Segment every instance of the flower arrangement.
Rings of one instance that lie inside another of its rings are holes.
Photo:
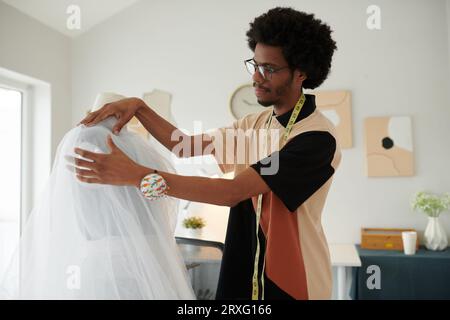
[[[193,217],[189,217],[184,219],[183,221],[183,225],[185,228],[192,229],[199,229],[203,228],[206,224],[203,218],[194,216]]]
[[[417,193],[416,193],[411,203],[412,208],[416,210],[418,209],[422,211],[430,217],[438,217],[444,211],[448,210],[450,206],[450,194],[447,193],[442,195],[438,195],[422,191]]]

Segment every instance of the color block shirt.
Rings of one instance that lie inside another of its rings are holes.
[[[331,185],[334,173],[341,161],[341,153],[336,139],[335,129],[332,123],[316,109],[315,95],[306,95],[306,101],[284,145],[278,145],[293,110],[279,116],[275,116],[271,107],[259,113],[249,115],[235,122],[229,127],[218,129],[210,134],[215,150],[215,156],[222,171],[238,174],[249,167],[256,171],[270,188],[263,196],[261,217],[259,227],[259,237],[261,248],[259,263],[259,276],[263,268],[263,260],[265,256],[264,287],[264,299],[331,299],[332,277],[330,257],[326,238],[322,228],[321,217],[326,198]],[[256,212],[258,195],[240,202],[230,210],[216,299],[252,299],[252,279],[256,247]],[[270,139],[267,144],[272,146],[272,150],[264,154],[261,142],[267,136],[255,133],[266,127],[268,118],[273,115],[269,129]],[[232,133],[245,132],[244,136]]]

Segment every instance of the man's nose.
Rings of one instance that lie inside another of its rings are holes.
[[[263,83],[265,80],[265,79],[259,71],[259,70],[257,67],[253,75],[252,76],[253,81],[259,84]]]

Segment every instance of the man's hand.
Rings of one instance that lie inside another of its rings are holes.
[[[167,195],[178,198],[193,201],[233,207],[239,202],[270,190],[266,183],[252,167],[249,167],[233,179],[207,178],[205,177],[183,176],[166,172],[158,172],[166,181],[170,188]],[[136,163],[132,160],[115,145],[110,134],[107,141],[111,154],[106,154],[96,153],[76,148],[75,153],[88,160],[75,158],[76,171],[77,177],[81,182],[116,185],[128,185],[140,187],[140,183],[143,177],[155,170],[144,167]]]
[[[114,134],[118,134],[124,125],[126,125],[136,113],[139,109],[145,106],[145,103],[141,99],[135,98],[126,98],[121,100],[114,102],[106,104],[100,109],[94,112],[89,113],[79,124],[83,124],[87,126],[92,126],[109,117],[112,116],[116,117],[117,121],[113,129]]]
[[[107,143],[111,151],[111,154],[100,154],[77,148],[75,149],[75,153],[91,161],[75,158],[76,171],[77,177],[80,181],[88,183],[108,184],[113,185],[130,185],[139,187],[141,179],[153,170],[139,165],[132,160],[114,144],[111,135],[108,135]]]

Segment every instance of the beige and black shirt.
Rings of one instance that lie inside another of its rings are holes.
[[[261,144],[261,135],[247,135],[244,142],[238,142],[236,136],[230,135],[230,131],[256,131],[265,128],[268,118],[274,115],[270,126],[271,132],[280,132],[279,136],[280,140],[291,115],[292,111],[276,117],[271,108],[256,114],[252,114],[234,122],[232,126],[219,129],[211,134],[216,152],[216,157],[223,172],[233,172],[237,175],[250,166],[262,177],[270,189],[263,197],[259,236],[261,247],[261,257],[265,257],[264,291],[265,299],[331,299],[332,283],[331,264],[327,242],[321,223],[321,216],[334,174],[341,160],[341,153],[337,142],[333,124],[315,108],[315,95],[306,95],[306,101],[294,125],[286,143],[259,159],[252,156]],[[257,196],[241,202],[230,210],[224,250],[216,299],[252,299],[252,279],[256,246],[256,216]],[[273,166],[274,158],[277,162],[277,170],[270,174],[265,174],[264,169]],[[234,146],[225,148],[227,140],[234,139]],[[260,258],[260,273],[263,265]]]

